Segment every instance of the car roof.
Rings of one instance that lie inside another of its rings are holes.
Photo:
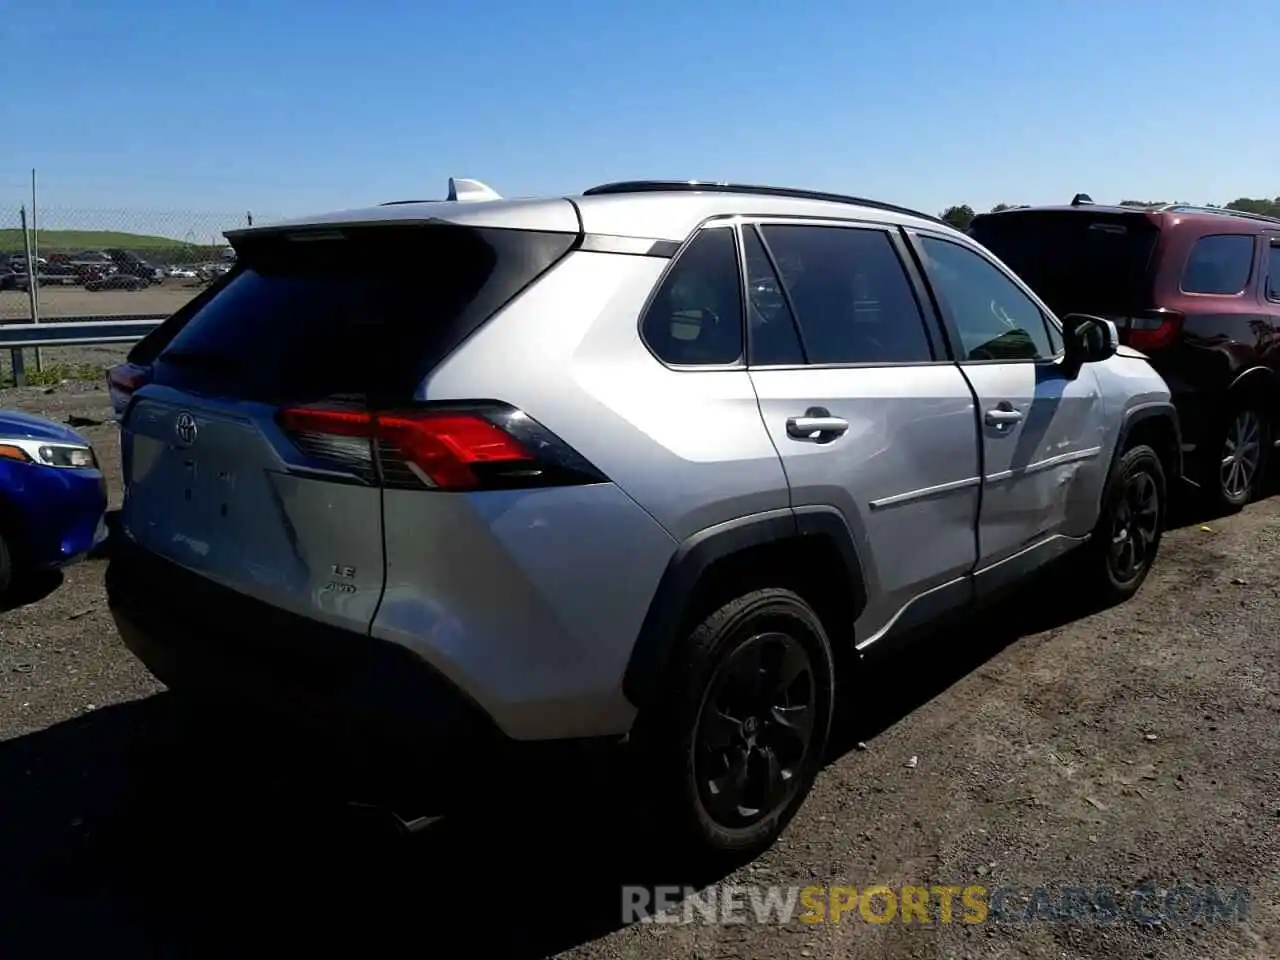
[[[399,201],[371,207],[345,210],[227,232],[228,240],[269,232],[343,226],[443,222],[468,226],[586,233],[681,242],[701,223],[715,217],[742,215],[869,221],[901,226],[924,227],[964,236],[940,220],[922,212],[874,200],[791,188],[689,181],[633,181],[594,187],[579,194],[545,198]]]
[[[999,211],[980,214],[973,219],[985,220],[1022,214],[1060,213],[1065,214],[1102,214],[1145,215],[1148,219],[1167,222],[1170,226],[1186,223],[1207,227],[1218,227],[1229,221],[1239,228],[1247,226],[1252,231],[1280,228],[1280,220],[1260,214],[1223,208],[1207,207],[1185,204],[1171,204],[1149,207],[1081,203],[1068,205],[1047,205],[1014,207]]]

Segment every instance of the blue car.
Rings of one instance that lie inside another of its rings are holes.
[[[107,500],[105,479],[90,442],[67,427],[45,419],[21,413],[0,411],[0,597],[8,590],[15,578],[32,572],[59,567],[84,557],[108,536],[104,518]]]

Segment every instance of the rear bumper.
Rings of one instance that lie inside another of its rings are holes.
[[[442,798],[463,794],[449,787],[478,784],[497,762],[581,755],[580,747],[604,744],[567,742],[531,746],[508,739],[481,709],[434,669],[403,646],[285,612],[208,580],[145,551],[121,535],[113,545],[105,580],[109,604],[123,642],[162,683],[181,691],[207,693],[250,704],[304,729],[307,734],[378,770],[378,775],[398,787],[424,787]],[[448,777],[433,777],[432,771],[448,770]]]

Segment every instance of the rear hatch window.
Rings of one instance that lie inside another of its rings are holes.
[[[1125,315],[1151,307],[1152,267],[1160,229],[1145,213],[1074,210],[1009,212],[975,218],[971,234],[1013,270],[1060,316],[1075,312],[1109,315]]]
[[[245,235],[237,245],[238,268],[190,317],[176,317],[156,360],[155,382],[181,389],[273,403],[305,401],[340,395],[395,402],[407,398],[431,368],[573,247],[576,234],[473,228],[437,223]]]

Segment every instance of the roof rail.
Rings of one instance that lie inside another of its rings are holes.
[[[1201,206],[1185,204],[1168,204],[1157,208],[1159,212],[1208,214],[1257,220],[1274,223],[1280,223],[1280,218],[1268,216],[1268,215],[1222,207]]]
[[[803,189],[723,182],[639,180],[609,183],[591,187],[583,191],[584,196],[616,195],[657,192],[705,192],[730,193],[793,198],[856,205],[919,218],[938,223],[945,223],[940,218],[914,209],[874,200],[847,195]]]

